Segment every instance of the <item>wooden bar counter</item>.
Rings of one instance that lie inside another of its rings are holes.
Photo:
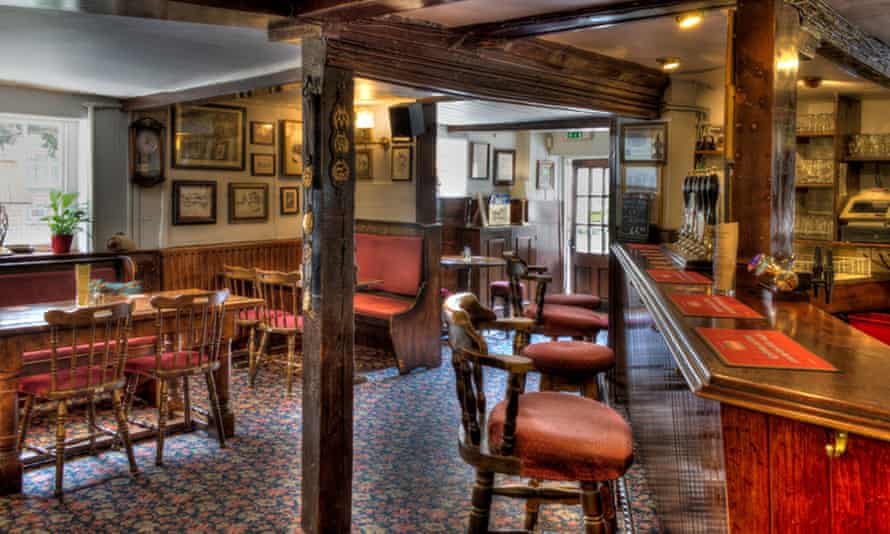
[[[765,317],[761,319],[711,319],[684,316],[667,296],[674,292],[710,291],[707,286],[657,284],[647,273],[646,258],[621,244],[612,247],[610,336],[618,357],[615,400],[626,405],[648,478],[656,497],[656,509],[667,532],[798,533],[890,532],[890,347],[858,331],[808,302],[775,301],[769,292],[758,288],[739,288],[736,297]],[[779,330],[836,367],[838,372],[766,369],[727,366],[694,330],[699,326]]]

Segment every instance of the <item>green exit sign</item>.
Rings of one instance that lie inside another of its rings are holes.
[[[566,133],[568,139],[572,140],[577,139],[583,139],[584,135],[584,132],[578,131],[571,131]]]

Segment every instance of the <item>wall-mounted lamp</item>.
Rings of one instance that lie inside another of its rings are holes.
[[[797,71],[799,66],[799,58],[796,51],[791,51],[793,52],[784,53],[777,59],[776,66],[779,71],[788,73]]]
[[[375,126],[375,120],[373,111],[365,109],[359,109],[356,113],[356,121],[355,123],[357,131],[356,136],[358,142],[371,142],[372,138],[372,131]]]
[[[679,58],[673,57],[661,57],[656,59],[656,62],[659,63],[663,71],[670,72],[677,70],[680,66],[681,63]]]
[[[701,24],[704,19],[704,13],[701,11],[693,11],[677,16],[676,19],[678,26],[682,29],[691,29]]]

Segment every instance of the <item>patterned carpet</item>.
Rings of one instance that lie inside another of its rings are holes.
[[[167,440],[164,468],[154,467],[154,441],[138,443],[135,449],[142,476],[130,479],[124,455],[115,451],[68,461],[65,472],[66,497],[62,503],[52,497],[53,467],[26,471],[24,495],[0,499],[0,532],[18,533],[31,532],[185,532],[256,533],[300,532],[301,412],[299,387],[292,400],[284,400],[284,378],[272,369],[260,374],[256,390],[246,388],[246,371],[237,368],[233,373],[232,404],[237,417],[237,435],[223,451],[203,431],[176,435]],[[355,532],[455,533],[465,530],[473,473],[460,459],[456,448],[458,413],[450,364],[400,377],[392,367],[379,368],[393,363],[387,355],[368,349],[359,349],[356,366],[368,376],[368,381],[355,387],[355,461],[353,516]],[[658,531],[652,496],[647,492],[643,467],[637,463],[626,476],[636,533],[650,534]],[[543,506],[539,528],[545,532],[581,532],[579,507]],[[520,528],[524,510],[520,502],[495,499],[493,527]],[[504,375],[492,371],[485,379],[491,400],[501,398],[504,390]],[[38,421],[31,434],[38,442],[52,439],[49,424]],[[493,350],[509,349],[509,340],[493,337]],[[194,400],[207,397],[203,387],[194,386]],[[536,389],[537,377],[531,375],[529,389]],[[447,347],[443,347],[443,361],[451,361]],[[72,428],[82,425],[82,420],[76,420]]]

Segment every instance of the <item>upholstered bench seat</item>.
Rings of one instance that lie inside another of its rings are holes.
[[[590,378],[613,367],[615,363],[615,357],[613,351],[605,346],[583,341],[556,341],[531,344],[522,349],[522,355],[532,360],[536,370],[546,374],[561,376],[577,379]]]
[[[356,314],[364,315],[381,319],[388,319],[395,315],[410,310],[414,304],[414,300],[396,298],[391,296],[366,293],[356,293],[354,297],[354,309]]]
[[[156,340],[156,336],[142,336],[128,339],[128,352],[137,349],[141,351],[154,347]],[[34,351],[26,352],[22,354],[23,363],[27,364],[42,361],[49,361],[51,358],[51,349],[47,348]],[[70,357],[74,351],[71,346],[57,347],[57,354],[61,357]],[[77,345],[78,355],[84,355],[89,353],[89,344]],[[95,343],[94,354],[104,354],[104,343]],[[117,342],[111,341],[112,351]]]
[[[159,368],[163,370],[173,370],[193,367],[198,365],[202,362],[208,362],[209,358],[205,355],[202,357],[200,353],[193,351],[178,351],[176,352],[167,352],[161,355]],[[155,355],[151,355],[130,359],[126,362],[125,369],[126,373],[147,373],[157,368],[157,359]]]
[[[633,461],[632,440],[630,427],[618,413],[601,403],[587,398],[553,392],[533,392],[519,396],[514,455],[520,458],[520,476],[557,481],[592,481],[613,480],[622,476]],[[501,443],[506,419],[506,401],[500,401],[489,417],[488,431],[490,443]]]
[[[546,311],[546,305],[558,305],[575,306],[593,310],[598,309],[601,305],[601,301],[600,297],[594,295],[588,294],[572,293],[574,294],[550,294],[545,296],[544,301]]]
[[[554,304],[544,306],[543,316],[542,333],[551,336],[580,336],[585,337],[595,335],[599,330],[608,329],[608,316],[603,314],[579,307]],[[525,307],[524,316],[531,318],[537,318],[537,305],[532,304]]]

